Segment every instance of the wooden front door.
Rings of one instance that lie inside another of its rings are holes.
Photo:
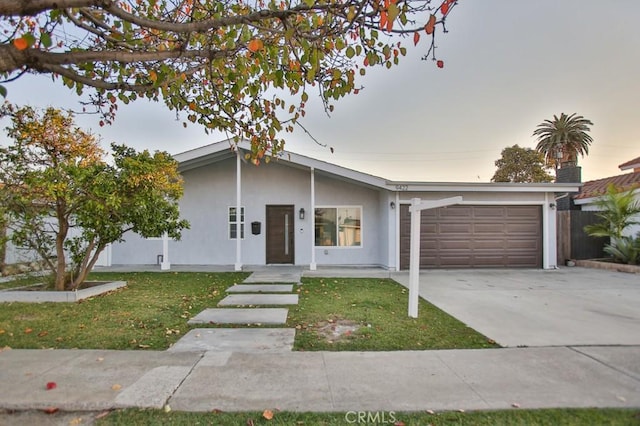
[[[294,264],[294,238],[295,234],[294,223],[294,205],[266,205],[266,264]]]

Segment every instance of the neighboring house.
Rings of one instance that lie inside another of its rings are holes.
[[[596,180],[585,182],[579,194],[574,197],[574,204],[579,207],[584,211],[596,211],[599,209],[596,202],[601,196],[605,194],[608,186],[612,184],[617,188],[623,191],[635,188],[636,198],[640,204],[640,156],[618,166],[621,171],[632,170],[632,172],[618,175]],[[625,235],[635,236],[640,230],[640,225],[627,227],[624,232]]]
[[[191,229],[185,230],[180,241],[161,239],[144,239],[134,234],[127,234],[125,242],[111,245],[106,264],[159,264],[166,270],[173,264],[221,265],[240,270],[246,265],[293,264],[315,269],[322,266],[374,266],[392,270],[407,269],[409,265],[410,216],[409,207],[412,198],[435,200],[456,196],[463,196],[463,204],[422,211],[421,268],[505,267],[556,268],[556,195],[579,191],[580,183],[553,184],[395,182],[290,152],[284,152],[270,162],[255,166],[242,160],[249,146],[241,143],[238,155],[227,140],[175,155],[184,180],[184,197],[180,202],[181,216],[190,221]]]

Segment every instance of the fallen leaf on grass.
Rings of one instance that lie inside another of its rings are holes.
[[[4,334],[5,332],[5,330],[4,329],[0,329],[0,334]]]
[[[39,333],[38,332],[38,337],[43,337],[47,335],[48,335],[48,331],[43,331]]]
[[[171,412],[171,408],[169,404],[166,404],[163,408],[164,412],[167,413]]]
[[[104,411],[98,414],[93,418],[96,419],[100,419],[105,417],[109,415],[110,413],[109,409]]]
[[[28,334],[32,332],[33,330],[30,328],[26,328],[24,331],[25,334]]]
[[[264,410],[263,414],[262,414],[264,418],[268,420],[272,420],[274,416],[273,412],[270,410]]]
[[[46,386],[46,390],[51,390],[56,388],[57,386],[58,385],[54,382],[47,382],[45,388]]]

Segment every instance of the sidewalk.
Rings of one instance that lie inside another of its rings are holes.
[[[273,354],[248,354],[244,353],[71,350],[7,350],[0,352],[0,408],[20,410],[56,407],[63,411],[89,411],[126,407],[161,408],[168,403],[173,410],[192,411],[236,411],[272,409],[300,411],[419,410],[448,410],[509,409],[515,405],[524,408],[565,407],[640,407],[640,346],[613,346],[609,347],[557,347],[389,352],[297,352]],[[46,390],[47,382],[56,382],[56,389]]]

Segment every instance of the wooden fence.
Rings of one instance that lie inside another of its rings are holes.
[[[610,241],[607,237],[601,238],[591,237],[586,234],[583,227],[602,221],[597,216],[597,212],[591,211],[569,210],[557,211],[557,259],[558,265],[564,265],[567,260],[572,259],[577,260],[599,258],[606,257],[603,249],[604,245]]]

